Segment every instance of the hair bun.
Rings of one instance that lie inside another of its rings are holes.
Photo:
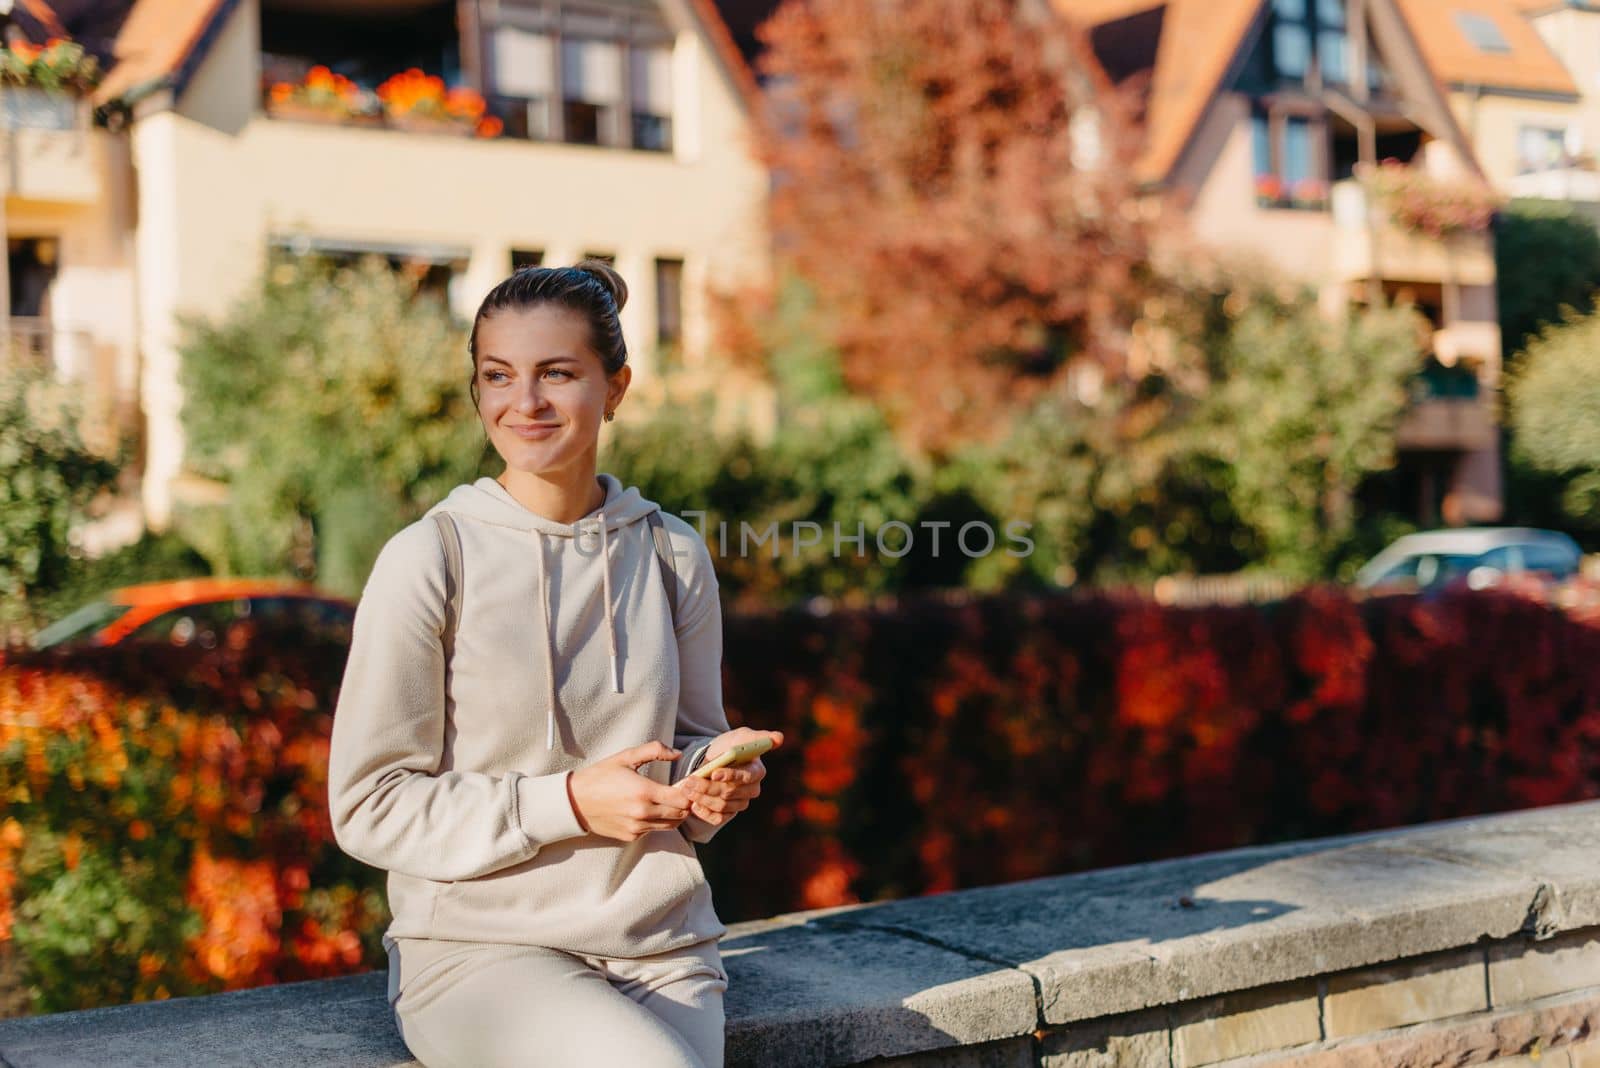
[[[573,266],[577,269],[596,278],[609,292],[619,313],[625,304],[628,296],[628,287],[618,272],[607,261],[596,259],[584,259]]]

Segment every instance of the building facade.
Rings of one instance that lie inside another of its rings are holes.
[[[765,220],[767,179],[745,142],[755,83],[709,0],[134,0],[120,26],[110,68],[93,101],[126,117],[119,132],[93,127],[80,103],[67,130],[15,129],[11,140],[27,163],[5,199],[13,276],[13,328],[57,337],[57,363],[84,370],[86,382],[111,383],[120,420],[136,421],[143,453],[114,538],[168,525],[177,502],[213,499],[219,488],[185,473],[178,344],[180,316],[219,317],[253,285],[272,256],[312,253],[339,259],[375,253],[441,287],[456,315],[468,319],[485,292],[519,265],[562,265],[590,255],[611,260],[630,285],[622,322],[636,372],[631,396],[648,404],[686,390],[715,389],[721,420],[758,429],[769,420],[770,399],[758,381],[730,382],[713,355],[712,293],[764,282],[770,269]],[[397,74],[469,90],[483,113],[475,125],[371,113],[358,104]],[[350,97],[351,108],[306,108],[299,99],[320,80]],[[48,275],[45,313],[25,299]]]
[[[1398,431],[1399,463],[1389,501],[1425,522],[1463,523],[1496,521],[1502,514],[1501,460],[1494,405],[1501,367],[1492,236],[1484,229],[1434,239],[1399,226],[1360,174],[1390,159],[1440,186],[1488,190],[1482,169],[1396,0],[1056,0],[1061,14],[1085,27],[1096,56],[1113,83],[1137,88],[1144,116],[1139,177],[1146,189],[1180,208],[1193,237],[1206,247],[1255,258],[1270,270],[1311,283],[1328,310],[1404,296],[1431,321],[1431,351],[1414,384],[1413,402]]]

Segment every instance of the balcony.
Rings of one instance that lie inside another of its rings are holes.
[[[1497,438],[1494,410],[1483,393],[1476,372],[1461,365],[1447,366],[1431,360],[1428,367],[1411,382],[1412,402],[1396,430],[1396,444],[1400,449],[1438,451],[1476,451],[1494,446]]]
[[[315,11],[301,0],[261,0],[263,111],[272,118],[472,137],[501,138],[646,151],[669,156],[674,152],[674,32],[650,4],[631,0],[595,0],[578,6],[540,0],[514,5],[476,5],[482,23],[470,46],[460,38],[456,0],[328,0]]]
[[[1333,269],[1337,282],[1362,282],[1370,279],[1465,286],[1492,285],[1496,279],[1492,237],[1489,233],[1468,232],[1437,238],[1404,229],[1393,222],[1382,209],[1371,203],[1365,187],[1354,178],[1335,183],[1333,190]]]
[[[0,87],[0,180],[6,197],[46,203],[87,204],[96,202],[103,196],[104,164],[101,136],[93,129],[88,102],[76,96],[53,93],[31,87]]]

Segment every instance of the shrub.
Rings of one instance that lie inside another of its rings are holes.
[[[327,813],[326,764],[332,705],[346,650],[266,629],[249,645],[231,641],[209,651],[132,644],[60,654],[14,654],[0,673],[0,793],[8,800],[0,834],[0,938],[9,937],[36,1012],[221,990],[356,971],[382,956],[378,940],[386,919],[379,874],[347,857],[335,846]]]
[[[1544,325],[1560,323],[1565,308],[1588,310],[1600,281],[1600,236],[1593,221],[1566,202],[1515,199],[1497,218],[1495,237],[1497,296],[1503,347],[1509,364]]]
[[[1560,504],[1569,520],[1592,531],[1600,528],[1600,360],[1596,360],[1596,344],[1600,342],[1600,317],[1592,312],[1582,316],[1569,311],[1561,324],[1545,327],[1527,348],[1519,366],[1507,377],[1516,456],[1538,470],[1564,480]]]
[[[968,451],[962,480],[991,513],[1034,520],[1040,549],[1028,565],[1040,581],[1143,579],[1176,571],[1213,572],[1257,568],[1302,578],[1329,578],[1347,565],[1368,521],[1357,503],[1362,480],[1394,465],[1394,429],[1407,404],[1405,386],[1421,363],[1416,312],[1399,306],[1357,311],[1333,322],[1322,315],[1310,291],[1285,291],[1242,272],[1229,277],[1181,279],[1148,321],[1152,367],[1138,383],[1107,383],[1097,396],[1050,395],[1034,407],[999,445]]]
[[[386,536],[417,517],[458,482],[474,479],[485,455],[485,442],[467,390],[470,373],[463,331],[439,300],[416,293],[412,283],[374,258],[348,269],[311,259],[296,259],[271,266],[256,291],[246,296],[219,325],[187,320],[182,347],[185,425],[192,469],[228,484],[227,504],[180,515],[181,529],[220,574],[292,574],[354,597]]]
[[[38,623],[45,608],[32,603],[65,586],[80,565],[80,553],[69,541],[69,529],[85,518],[90,504],[101,492],[112,488],[128,443],[119,443],[114,457],[88,446],[78,430],[83,412],[72,387],[58,383],[47,369],[22,366],[0,373],[0,628],[11,626],[30,627]]]

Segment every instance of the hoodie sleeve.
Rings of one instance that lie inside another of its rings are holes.
[[[676,782],[694,770],[705,755],[706,749],[717,736],[730,730],[722,702],[722,672],[723,638],[719,587],[707,546],[691,527],[679,520],[688,535],[671,539],[678,552],[678,577],[682,585],[676,635],[679,653],[680,678],[678,711],[673,746],[682,752],[674,765],[670,782]],[[692,842],[707,843],[725,823],[715,826],[690,813],[679,827]]]
[[[443,634],[446,564],[438,533],[431,519],[410,525],[391,538],[380,553],[357,606],[349,655],[335,708],[328,773],[330,814],[336,841],[348,855],[375,867],[442,882],[479,877],[532,857],[543,845],[582,834],[567,794],[567,772],[532,777],[513,769],[501,774],[440,769],[445,727],[445,702]]]

